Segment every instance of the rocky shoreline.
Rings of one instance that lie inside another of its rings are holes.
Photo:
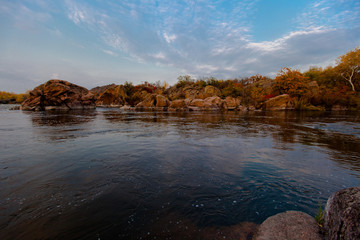
[[[360,187],[354,187],[341,190],[330,196],[325,207],[324,214],[318,219],[318,223],[313,217],[305,213],[296,211],[289,211],[272,216],[265,220],[259,227],[254,239],[257,240],[273,240],[277,239],[298,240],[353,240],[360,239]]]
[[[256,110],[261,111],[307,110],[318,111],[333,110],[331,111],[346,110],[350,110],[345,106],[334,104],[329,110],[319,106],[308,105],[301,110],[299,100],[287,94],[283,94],[276,96],[270,96],[266,99],[260,102],[253,101],[240,96],[224,96],[219,89],[213,86],[199,87],[175,87],[159,89],[152,85],[147,83],[138,86],[126,85],[117,85],[113,84],[95,88],[90,90],[63,80],[50,80],[40,85],[29,92],[29,96],[21,105],[22,110],[38,111],[51,110],[92,109],[98,107],[120,108],[124,110],[153,111],[237,111],[243,112]],[[308,88],[315,92],[318,87],[316,82],[311,82]],[[269,88],[268,83],[259,83],[264,89]]]

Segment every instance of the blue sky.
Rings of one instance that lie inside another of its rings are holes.
[[[0,90],[18,92],[23,92],[53,78],[64,79],[88,88],[112,83],[121,84],[128,80],[136,84],[146,81],[153,82],[160,80],[174,85],[178,76],[187,74],[196,78],[213,76],[219,78],[230,78],[250,76],[254,74],[273,76],[283,67],[290,67],[304,71],[310,66],[327,66],[333,64],[337,57],[360,45],[360,1],[356,0],[245,0],[237,1],[203,0],[195,1],[191,0],[175,1],[135,0],[110,1],[94,0],[90,1],[74,0],[57,1],[35,0],[0,0]]]

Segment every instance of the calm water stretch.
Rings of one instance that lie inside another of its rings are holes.
[[[8,111],[9,105],[0,105],[1,158],[0,163],[0,239],[212,239],[229,239],[240,236],[250,240],[254,227],[270,216],[288,210],[300,210],[315,216],[319,205],[324,205],[330,194],[344,187],[360,186],[360,113],[354,113],[283,112],[263,113],[196,113],[124,112],[117,109],[99,109],[92,111],[52,112],[34,112]]]

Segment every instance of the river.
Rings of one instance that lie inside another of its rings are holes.
[[[0,239],[210,239],[250,239],[256,226],[270,216],[288,210],[299,210],[314,216],[319,206],[324,206],[328,197],[337,190],[360,185],[360,113],[298,112],[257,112],[247,113],[229,112],[225,113],[211,112],[204,113],[128,112],[117,109],[103,109],[63,112],[33,112],[9,111],[9,105],[0,105],[0,190]]]

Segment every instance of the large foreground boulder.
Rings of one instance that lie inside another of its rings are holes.
[[[265,220],[260,226],[257,234],[255,238],[257,240],[280,240],[284,239],[289,240],[322,240],[321,236],[319,233],[319,229],[317,224],[314,218],[307,214],[302,212],[296,211],[288,211],[286,212],[277,214]]]
[[[325,229],[327,233],[329,240],[360,239],[360,187],[354,187],[341,190],[332,195],[328,200],[325,209]]]
[[[82,87],[63,80],[49,80],[49,81],[35,88],[28,94],[30,95],[21,105],[21,110],[33,110],[37,111],[57,109],[58,110],[83,109],[88,109],[95,108],[95,98],[93,93]]]

